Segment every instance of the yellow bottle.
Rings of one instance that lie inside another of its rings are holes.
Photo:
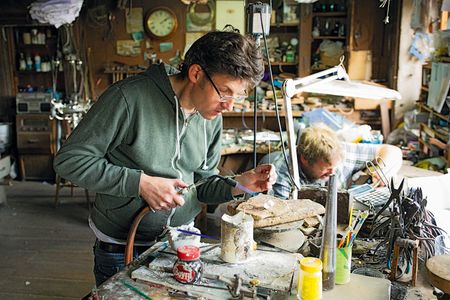
[[[300,260],[300,271],[297,288],[297,298],[304,300],[317,300],[322,299],[322,263],[320,259],[312,257],[306,257]]]

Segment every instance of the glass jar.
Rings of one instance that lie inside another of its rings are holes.
[[[300,271],[297,288],[297,298],[304,300],[317,300],[322,299],[322,263],[320,259],[312,257],[306,257],[300,260]]]
[[[177,254],[178,258],[173,267],[173,273],[176,280],[182,283],[195,283],[200,281],[202,276],[204,266],[202,261],[200,259],[200,248],[196,246],[182,246],[177,249]]]

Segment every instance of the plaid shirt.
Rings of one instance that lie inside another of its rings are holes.
[[[336,177],[338,185],[338,188],[347,188],[351,183],[351,178],[353,174],[360,170],[365,168],[365,162],[375,160],[378,145],[366,144],[343,143],[344,153],[344,161],[336,167]],[[277,151],[264,156],[260,163],[271,163],[276,167],[277,175],[277,180],[272,189],[273,195],[287,199],[292,190],[292,186],[289,173],[289,170],[285,162],[281,151]],[[324,185],[324,182],[320,180],[312,181],[308,179],[301,169],[299,164],[299,169],[300,185]],[[287,154],[288,162],[290,159],[289,152]]]

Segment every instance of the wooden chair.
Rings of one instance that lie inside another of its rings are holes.
[[[57,207],[59,203],[59,194],[60,190],[64,187],[70,187],[71,191],[70,196],[73,197],[73,191],[75,187],[79,187],[69,181],[67,181],[63,182],[63,179],[58,175],[56,175],[56,189],[54,206]],[[90,212],[91,207],[89,193],[87,189],[84,189],[85,193],[87,206]]]

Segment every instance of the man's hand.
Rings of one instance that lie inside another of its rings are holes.
[[[168,210],[177,206],[181,206],[184,204],[184,200],[180,193],[179,194],[176,188],[182,188],[187,187],[187,184],[182,181],[178,179],[170,179],[159,177],[153,177],[142,173],[140,178],[139,189],[139,193],[142,199],[147,202],[147,203],[152,210]]]
[[[275,182],[276,182],[277,176],[274,165],[270,164],[263,164],[259,165],[255,168],[233,178],[242,185],[250,190],[254,192],[262,192],[270,189]],[[232,190],[233,195],[238,195],[244,193],[240,190],[235,188]]]

